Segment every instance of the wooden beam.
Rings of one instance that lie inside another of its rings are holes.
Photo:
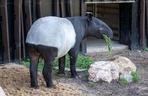
[[[42,17],[41,10],[41,4],[42,0],[36,0],[37,6],[36,4],[37,12],[37,18],[38,18]]]
[[[3,59],[4,63],[9,62],[10,62],[10,50],[9,39],[9,35],[8,20],[7,5],[7,0],[1,0],[0,3],[0,7],[1,5],[0,10],[1,13],[0,13],[2,17],[2,27],[1,25],[2,29],[2,37],[3,51]]]
[[[131,7],[132,9],[131,4],[120,4],[119,7],[120,12],[119,10],[120,13],[119,18],[120,19],[119,22],[120,20],[119,26],[120,24],[119,31],[119,41],[121,44],[125,44],[130,46],[130,42],[129,44],[130,40],[131,27],[130,29],[131,25],[131,20],[130,22],[131,18]]]
[[[146,35],[145,30],[146,32],[145,28],[146,30],[145,25],[146,20],[145,22],[146,19],[145,17],[146,15],[144,14],[146,14],[145,10],[146,12],[145,7],[146,7],[145,4],[146,3],[145,0],[141,0],[140,3],[140,46],[143,48],[147,47],[146,46]]]
[[[24,14],[22,14],[26,17],[24,18],[25,26],[25,36],[27,34],[28,30],[29,30],[31,25],[32,25],[32,19],[31,6],[31,0],[24,0],[23,5],[24,3]]]
[[[34,22],[37,18],[37,10],[36,6],[37,4],[36,0],[32,0],[32,4],[31,9],[32,7],[32,21]],[[27,0],[25,0],[25,1],[26,1]],[[30,1],[29,0],[29,2],[30,2]],[[30,9],[30,8],[29,7],[29,9]],[[29,11],[29,13],[30,13],[30,12]]]
[[[88,53],[87,52],[87,39],[83,39],[85,40],[82,40],[80,47],[80,50],[82,54]],[[85,15],[86,9],[86,3],[85,5],[84,0],[80,0],[80,5],[81,3],[80,7],[81,9],[80,13],[81,11],[81,15]]]
[[[140,37],[139,30],[139,16],[138,12],[139,8],[139,1],[141,0],[136,0],[136,2],[132,4],[132,24],[131,28],[130,41],[131,45],[130,43],[130,48],[131,50],[138,49],[139,49],[139,35]]]
[[[66,16],[65,11],[65,0],[61,0],[61,16],[64,17]]]
[[[26,55],[25,50],[25,36],[24,31],[25,33],[24,28],[24,24],[23,15],[23,11],[21,11],[21,42],[22,50],[21,48],[22,54],[22,58],[25,58]]]
[[[116,3],[114,4],[118,3],[116,4],[121,3],[134,3],[136,1],[134,0],[128,1],[122,0],[124,1],[87,1],[84,3],[89,4],[109,4]]]
[[[15,60],[16,62],[20,62],[21,60],[21,26],[22,28],[21,23],[21,18],[22,4],[22,0],[14,0],[14,17],[15,15],[14,22],[14,30],[15,44],[16,47],[15,52]]]
[[[148,0],[145,0],[146,4],[145,2],[146,15],[146,19],[145,17],[146,21],[145,25],[146,23],[145,29],[146,27],[145,33],[146,31],[146,37],[147,41],[146,39],[147,46],[148,48]]]

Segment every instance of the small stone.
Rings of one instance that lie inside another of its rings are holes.
[[[6,95],[3,89],[2,88],[1,86],[0,89],[0,96],[6,96]]]

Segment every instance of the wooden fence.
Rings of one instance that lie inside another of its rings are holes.
[[[12,61],[21,61],[21,59],[26,57],[25,43],[25,39],[28,31],[31,25],[34,21],[40,17],[52,15],[55,16],[59,16],[63,17],[68,16],[76,16],[84,14],[86,7],[83,1],[84,0],[0,0],[0,63],[4,63]],[[128,24],[129,26],[129,32],[127,29],[127,34],[131,34],[127,36],[130,36],[130,41],[129,41],[132,48],[136,48],[134,47],[138,45],[136,44],[140,44],[140,46],[146,47],[148,44],[148,16],[148,4],[147,0],[136,0],[136,3],[134,3],[130,6],[129,7],[124,4],[123,9],[126,10],[129,8],[132,8],[131,13],[131,18],[129,18],[128,14],[126,14],[128,18],[127,21],[131,19],[132,18],[131,23],[125,23],[124,21],[124,25]],[[85,51],[86,49],[85,42],[84,40],[81,47],[81,51]],[[127,37],[126,36],[125,32],[123,29],[121,33],[122,33],[121,38]],[[118,25],[119,22],[115,22],[117,23],[115,27],[119,30],[120,30],[119,26]],[[102,7],[98,7],[98,12],[102,12],[103,13],[101,10]],[[109,18],[105,14],[106,17],[103,18]],[[124,15],[126,12],[123,11]],[[117,8],[120,6],[116,6]],[[141,9],[140,10],[140,11],[137,10]],[[114,26],[111,24],[110,24],[110,25]]]
[[[40,17],[52,15],[64,17],[67,16],[72,16],[79,15],[83,14],[83,6],[82,0],[0,0],[0,26],[1,24],[0,31],[0,61],[6,62],[15,61],[19,61],[26,56],[25,43],[25,41],[26,35],[31,25],[36,19]]]

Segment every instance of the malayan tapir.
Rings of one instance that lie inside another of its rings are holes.
[[[60,59],[59,60],[59,74],[64,74],[65,60],[65,55],[68,53],[70,57],[70,65],[71,77],[75,78],[78,76],[76,70],[76,63],[79,50],[81,41],[87,37],[92,36],[97,38],[101,38],[102,34],[106,34],[107,36],[112,37],[113,35],[111,28],[106,24],[102,21],[92,16],[92,13],[88,12],[87,12],[85,16],[80,16],[63,18],[51,16],[45,17],[43,17],[34,22],[29,31],[26,38],[26,43],[30,60],[30,73],[31,83],[31,87],[37,88],[38,87],[37,74],[37,68],[39,57],[41,56],[44,60],[43,76],[45,80],[47,87],[51,87],[53,86],[52,77],[52,61],[56,58]]]

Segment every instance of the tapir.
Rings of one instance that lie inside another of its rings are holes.
[[[52,77],[52,62],[56,57],[59,61],[59,74],[64,74],[65,60],[65,55],[69,53],[70,59],[70,67],[71,77],[73,78],[77,78],[78,76],[77,72],[76,71],[76,63],[81,41],[87,37],[90,36],[98,38],[102,38],[102,34],[105,34],[112,39],[113,33],[111,29],[107,24],[93,16],[91,12],[87,12],[85,16],[81,16],[67,17],[64,18],[52,16],[43,17],[35,21],[28,32],[26,39],[26,42],[28,53],[30,60],[30,73],[31,83],[31,87],[36,88],[38,88],[37,73],[37,69],[39,57],[42,57],[44,60],[44,65],[42,73],[47,87],[49,87],[49,88],[53,86]]]

